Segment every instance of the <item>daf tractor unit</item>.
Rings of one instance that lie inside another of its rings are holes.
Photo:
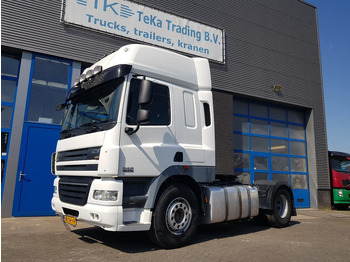
[[[221,175],[216,173],[215,159],[222,157],[216,155],[214,109],[210,68],[208,60],[203,58],[192,58],[160,48],[136,44],[123,47],[86,69],[70,90],[65,102],[57,107],[65,110],[62,129],[56,150],[52,157],[52,172],[55,176],[52,208],[59,215],[63,216],[65,222],[74,225],[80,221],[97,226],[109,231],[149,231],[150,239],[166,248],[174,248],[182,246],[189,242],[194,235],[199,224],[208,224],[249,218],[278,227],[288,226],[292,215],[296,215],[292,191],[289,185],[283,182],[267,181],[254,181],[253,185],[241,184],[232,171],[232,175]]]

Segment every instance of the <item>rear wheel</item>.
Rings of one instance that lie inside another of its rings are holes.
[[[292,212],[292,201],[290,192],[286,189],[284,188],[280,188],[276,193],[273,202],[273,207],[272,214],[267,214],[266,216],[268,220],[270,225],[276,227],[284,227],[288,225],[290,221]]]
[[[268,226],[269,224],[269,222],[265,213],[260,210],[259,215],[254,217],[253,218],[254,222],[259,225],[264,226]]]
[[[198,226],[199,212],[199,207],[197,199],[191,189],[185,186],[179,185],[174,185],[165,190],[160,197],[154,212],[151,229],[150,230],[150,238],[164,248],[175,248],[183,246],[189,242],[196,232]]]

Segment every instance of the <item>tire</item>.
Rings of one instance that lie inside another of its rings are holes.
[[[262,226],[269,226],[269,222],[267,217],[265,213],[261,213],[261,211],[260,211],[258,216],[254,217],[253,218],[254,222],[259,225]]]
[[[186,245],[192,238],[195,234],[198,226],[199,216],[199,207],[197,199],[191,189],[185,186],[179,185],[173,185],[164,191],[159,199],[154,212],[152,220],[152,225],[150,231],[150,238],[152,241],[165,248],[177,248]]]
[[[277,228],[286,227],[290,222],[292,211],[292,201],[290,192],[287,189],[283,188],[279,188],[274,197],[272,214],[267,214],[266,216],[270,225]]]

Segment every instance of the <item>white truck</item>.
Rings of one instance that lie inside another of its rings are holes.
[[[288,226],[292,215],[296,215],[291,188],[283,182],[263,181],[255,181],[254,185],[244,185],[239,183],[235,175],[223,176],[216,174],[215,163],[216,152],[215,147],[213,101],[210,69],[208,60],[203,58],[191,58],[163,49],[144,45],[132,44],[123,47],[104,58],[89,68],[76,80],[65,101],[57,108],[66,110],[61,134],[55,152],[52,157],[52,172],[55,176],[52,208],[57,214],[62,215],[65,222],[74,225],[80,220],[110,231],[148,231],[151,239],[165,248],[175,248],[185,245],[194,235],[199,224],[207,224],[253,217],[259,222],[268,223],[277,227]]]

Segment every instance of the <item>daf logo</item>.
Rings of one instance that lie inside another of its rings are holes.
[[[122,4],[116,1],[110,0],[76,0],[77,4],[84,6],[93,6],[94,9],[100,9],[105,12],[112,12],[116,15],[121,17],[128,18],[134,15],[135,13],[130,9],[128,5]]]
[[[123,167],[123,172],[128,173],[134,173],[134,167]]]

